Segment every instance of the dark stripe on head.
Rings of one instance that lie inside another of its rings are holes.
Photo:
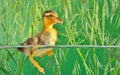
[[[46,13],[54,13],[54,11],[52,10],[48,10],[43,13],[43,17],[44,17]]]

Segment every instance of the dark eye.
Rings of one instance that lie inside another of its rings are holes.
[[[49,17],[52,17],[52,14],[50,14]]]

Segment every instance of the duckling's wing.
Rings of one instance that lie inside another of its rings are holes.
[[[39,45],[45,43],[43,41],[40,40],[40,38],[36,36],[35,37],[30,38],[20,45],[27,46],[27,45]],[[19,51],[22,51],[25,50],[26,48],[23,47],[17,48]],[[41,41],[41,42],[40,41]]]

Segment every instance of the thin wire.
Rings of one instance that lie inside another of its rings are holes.
[[[0,46],[0,49],[7,48],[19,48],[23,47],[26,48],[37,47],[41,49],[42,48],[120,48],[120,46],[108,46],[94,45],[58,45],[54,46],[46,45],[29,45],[25,46],[19,45],[12,45],[14,46],[11,45],[9,46]]]

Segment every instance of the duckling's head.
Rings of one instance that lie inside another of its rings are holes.
[[[57,23],[62,23],[62,19],[61,21],[58,17],[58,14],[56,12],[49,10],[50,11],[45,11],[43,15],[43,19],[45,27],[46,26],[52,26]]]

